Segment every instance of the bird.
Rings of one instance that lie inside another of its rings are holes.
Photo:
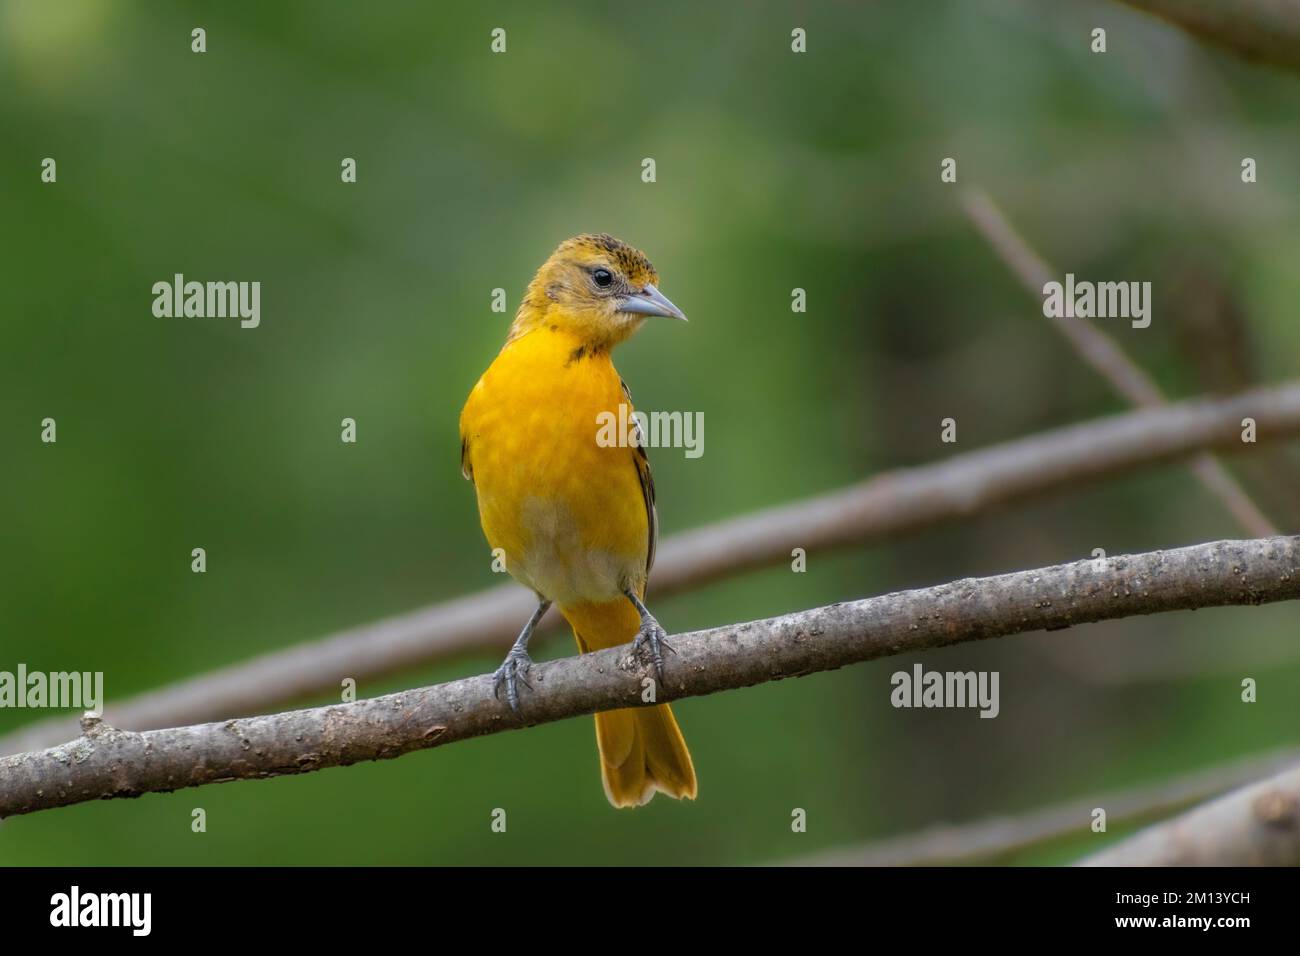
[[[460,417],[461,471],[474,485],[483,534],[509,574],[537,594],[537,605],[493,677],[494,692],[521,714],[520,683],[530,690],[528,641],[552,603],[572,628],[580,654],[630,643],[662,683],[666,652],[673,653],[664,630],[645,605],[645,588],[654,560],[658,526],[654,484],[644,439],[632,411],[631,395],[610,358],[613,348],[631,337],[650,316],[686,321],[684,313],[659,290],[659,275],[643,252],[604,233],[579,235],[561,242],[530,281],[500,352],[472,388]],[[594,716],[602,782],[609,803],[620,808],[644,805],[658,792],[676,799],[696,799],[697,783],[691,756],[668,704],[600,712]],[[631,423],[624,440],[612,441],[597,425],[615,420]]]

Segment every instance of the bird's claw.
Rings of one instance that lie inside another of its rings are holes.
[[[516,715],[520,714],[518,683],[522,683],[531,690],[533,689],[524,676],[531,667],[533,662],[525,650],[518,648],[512,648],[503,663],[493,674],[494,697],[500,700],[500,691],[503,683],[506,689],[506,699],[511,709]]]
[[[644,648],[648,647],[650,660],[658,680],[663,681],[663,650],[676,654],[675,650],[668,644],[666,631],[652,616],[643,621],[633,644],[633,652],[639,652]]]

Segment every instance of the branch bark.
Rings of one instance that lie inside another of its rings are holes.
[[[1082,623],[1183,609],[1262,603],[1300,598],[1300,536],[1216,542],[1168,551],[1082,561],[1040,569],[974,579],[809,610],[770,619],[678,635],[657,703],[822,671],[877,658],[1040,629],[1056,630]],[[606,710],[640,705],[650,669],[625,646],[533,666],[521,719],[493,696],[490,674],[348,704],[136,734],[88,720],[79,739],[44,751],[0,758],[0,818],[83,802],[244,779],[272,777],[389,758],[474,737]]]
[[[1181,458],[1209,448],[1246,451],[1255,447],[1241,443],[1241,419],[1255,418],[1259,444],[1300,435],[1300,383],[1294,382],[1222,399],[1191,401],[1084,423],[958,455],[938,463],[888,472],[841,490],[709,525],[662,541],[650,588],[657,598],[753,568],[787,561],[794,546],[813,552],[891,538],[1039,495],[1049,494]],[[521,586],[509,584],[274,652],[107,707],[104,719],[116,726],[140,730],[202,722],[255,713],[315,694],[337,692],[343,677],[363,682],[461,653],[505,647],[534,608],[536,599]],[[34,724],[0,740],[0,754],[33,750],[76,737],[76,721],[59,717]]]
[[[1158,824],[1078,862],[1082,866],[1300,866],[1300,766],[1295,766],[1266,780],[1235,791],[1169,820]]]

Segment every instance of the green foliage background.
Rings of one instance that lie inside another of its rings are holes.
[[[646,249],[691,325],[650,325],[616,357],[640,407],[704,412],[705,456],[653,453],[664,534],[945,456],[938,421],[956,416],[960,451],[1124,408],[1068,349],[959,213],[958,188],[939,183],[939,160],[958,157],[960,185],[986,186],[1051,261],[1083,277],[1155,282],[1152,328],[1106,327],[1175,396],[1292,376],[1298,349],[1296,78],[1235,62],[1116,4],[1003,2],[699,4],[157,3],[0,2],[0,669],[102,670],[114,699],[382,616],[497,584],[458,462],[457,417],[467,391],[498,349],[510,317],[489,311],[490,289],[505,287],[512,312],[528,277],[561,238],[606,230]],[[1300,664],[1292,606],[1140,618],[926,654],[927,668],[1000,670],[1002,716],[891,709],[888,676],[912,657],[681,703],[677,709],[700,771],[700,801],[615,813],[600,790],[591,721],[577,720],[355,768],[55,810],[0,825],[0,859],[9,864],[758,863],[1134,784],[1295,741]],[[965,576],[1236,535],[1240,531],[1182,468],[1169,466],[883,545],[811,557],[805,575],[777,567],[659,603],[668,630],[693,629]],[[174,275],[262,281],[262,325],[152,317],[150,286]],[[1277,522],[1296,528],[1294,449],[1232,465]],[[490,669],[495,653],[360,687],[365,696]],[[1088,835],[1017,859],[1053,863],[1098,844]],[[1259,703],[1239,703],[1241,677],[1259,680]],[[489,30],[507,28],[508,54],[489,54]],[[1108,29],[1109,53],[1088,52],[1092,27]],[[342,157],[358,159],[359,183],[339,183]],[[338,441],[343,416],[360,423],[355,447]],[[1240,183],[1244,155],[1259,160],[1259,184]],[[58,445],[38,441],[43,417],[58,419]],[[808,30],[808,54],[790,53],[792,27]],[[208,574],[189,572],[194,546],[208,549]],[[58,184],[38,181],[45,156],[58,160]],[[808,313],[790,313],[793,287],[808,289]],[[642,157],[657,159],[658,183],[640,182]],[[208,833],[190,833],[192,808],[208,811]],[[207,29],[208,53],[189,51],[194,26]],[[494,807],[508,810],[508,833],[488,829]],[[790,832],[794,807],[808,811],[808,833]],[[33,715],[0,710],[0,732]],[[542,657],[574,652],[568,639],[545,646]],[[1243,360],[1209,335],[1227,329]]]

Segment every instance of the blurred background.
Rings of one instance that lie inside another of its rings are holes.
[[[384,3],[0,2],[0,430],[1,434],[0,669],[103,670],[110,701],[344,628],[498,584],[459,462],[457,418],[467,392],[499,347],[527,280],[562,238],[606,230],[646,250],[691,325],[650,325],[616,357],[640,408],[704,412],[705,455],[652,449],[663,535],[842,486],[874,474],[1126,408],[1073,353],[960,212],[959,188],[982,185],[1059,272],[1154,283],[1153,325],[1102,324],[1176,398],[1287,378],[1300,348],[1297,79],[1200,47],[1175,29],[1110,2],[699,4]],[[904,657],[675,704],[700,775],[700,800],[615,812],[601,793],[591,720],[579,719],[347,769],[78,806],[7,820],[0,829],[0,860],[10,864],[300,864],[763,863],[1142,783],[1294,742],[1300,669],[1295,607],[1280,605],[1139,618]],[[1172,465],[857,551],[810,554],[803,575],[782,566],[660,601],[654,610],[672,633],[964,577],[1241,535],[1238,527],[1183,467]],[[1001,671],[1001,716],[891,708],[889,675],[920,660],[930,669]],[[155,319],[151,285],[174,275],[262,282],[262,327],[244,331],[234,319]],[[1300,525],[1295,447],[1273,446],[1229,465],[1279,527]],[[361,697],[487,671],[500,661],[497,651],[359,686]],[[1088,833],[1011,859],[1059,863],[1099,844]],[[567,636],[536,647],[542,659],[575,652]],[[32,718],[31,711],[0,710],[0,734]],[[940,160],[958,158],[958,187],[939,182]],[[1258,159],[1260,183],[1241,184],[1241,157]],[[939,421],[958,418],[958,445],[940,443]],[[1243,676],[1260,682],[1259,704],[1240,703]],[[1090,53],[1090,30],[1107,28],[1108,53]],[[357,444],[339,442],[341,418],[358,421]],[[58,184],[40,183],[42,158],[57,159]],[[58,444],[39,442],[44,417],[58,420]],[[492,28],[507,29],[507,53],[489,53]],[[357,159],[358,182],[340,183],[342,158]],[[807,30],[807,54],[790,53],[792,28]],[[193,547],[207,549],[208,573],[190,572]],[[490,311],[493,288],[507,290],[508,315]],[[190,52],[192,28],[207,30],[207,54]],[[807,313],[790,312],[792,288],[807,289]],[[495,807],[508,810],[508,833],[490,832]],[[207,810],[207,833],[190,832],[193,808]],[[794,807],[807,810],[807,833],[790,831]],[[657,182],[641,182],[642,158],[656,159]]]

